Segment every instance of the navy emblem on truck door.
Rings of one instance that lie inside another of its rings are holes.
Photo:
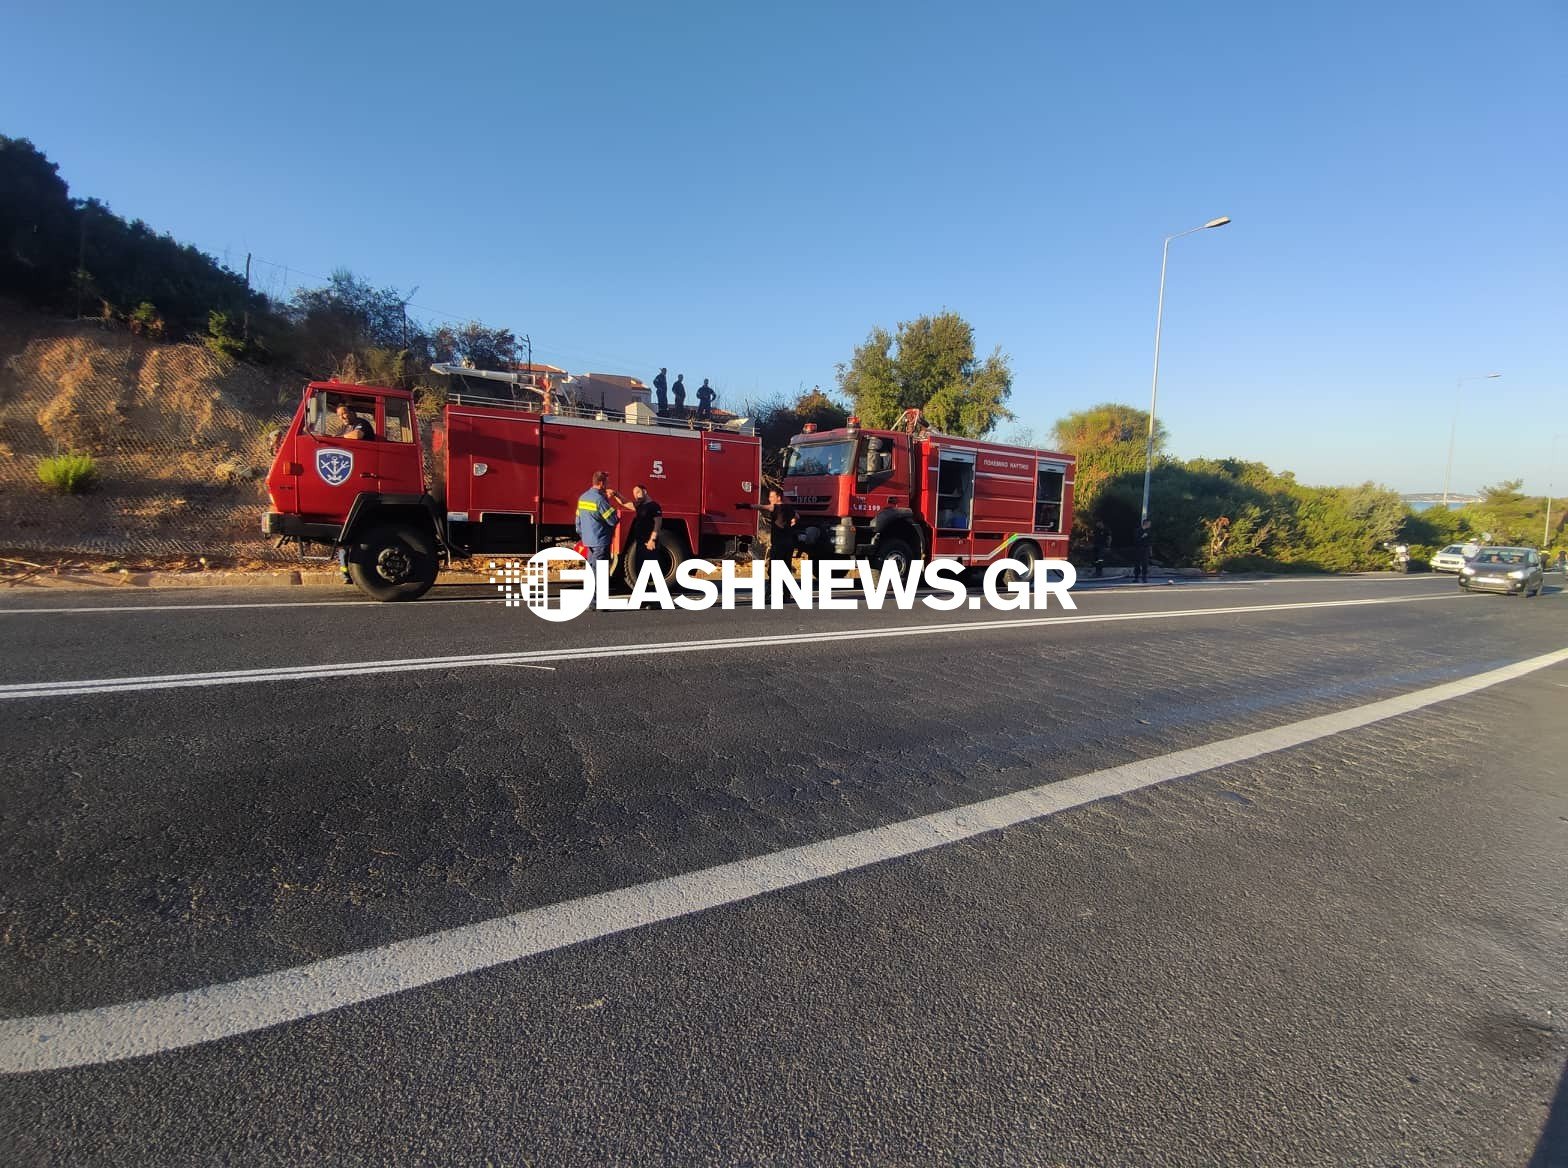
[[[321,448],[316,453],[316,468],[322,480],[331,486],[342,485],[351,475],[353,464],[353,456],[351,452],[332,448]]]

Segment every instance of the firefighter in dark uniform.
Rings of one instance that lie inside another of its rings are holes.
[[[769,541],[768,559],[771,563],[782,564],[787,572],[791,567],[794,550],[794,528],[799,521],[794,508],[783,501],[782,491],[775,487],[768,490],[768,505],[759,509],[767,518]]]
[[[642,560],[647,557],[656,557],[659,537],[662,531],[662,507],[652,497],[645,485],[639,484],[633,488],[633,503],[627,503],[617,496],[617,501],[622,508],[632,514],[627,540],[623,554],[634,557],[636,572],[640,574]]]

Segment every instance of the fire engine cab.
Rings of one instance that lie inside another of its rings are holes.
[[[308,384],[292,421],[279,437],[267,484],[270,505],[262,520],[262,533],[337,553],[355,583],[375,600],[412,600],[430,589],[441,566],[454,558],[485,555],[525,556],[549,546],[575,542],[576,503],[597,469],[610,472],[612,486],[629,500],[633,486],[643,483],[662,508],[663,524],[656,553],[621,547],[629,513],[617,529],[615,570],[631,582],[646,554],[656,554],[669,580],[682,560],[693,554],[716,558],[746,554],[755,535],[760,474],[760,443],[746,418],[719,423],[658,419],[646,405],[633,402],[619,417],[568,402],[452,394],[429,447],[435,482],[426,480],[426,450],[410,391],[329,381]]]
[[[927,425],[918,410],[909,410],[891,430],[863,429],[855,417],[842,429],[803,433],[791,438],[783,472],[783,494],[798,513],[797,546],[812,557],[861,556],[902,569],[911,561],[948,557],[977,567],[999,558],[1010,558],[1031,566],[1039,557],[1066,559],[1071,528],[1075,458],[1071,455],[947,435]]]

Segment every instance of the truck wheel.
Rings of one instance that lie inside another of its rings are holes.
[[[1034,544],[1027,541],[1018,541],[1009,548],[1004,558],[1015,560],[1024,565],[1026,570],[1021,574],[1012,568],[1000,574],[1003,583],[1009,586],[1015,582],[1026,581],[1032,578],[1033,567],[1039,556],[1038,550]]]
[[[873,566],[879,569],[891,566],[901,577],[905,574],[909,566],[914,560],[914,549],[908,541],[900,537],[890,536],[878,540],[873,550]]]
[[[408,527],[382,525],[370,529],[350,551],[348,568],[351,578],[360,589],[377,601],[414,600],[426,593],[435,581],[439,565],[427,537]]]
[[[680,537],[669,530],[660,530],[655,549],[651,554],[644,547],[626,548],[621,556],[622,576],[627,590],[634,588],[643,560],[650,555],[656,556],[661,566],[662,573],[666,584],[674,584],[676,571],[686,557],[685,546]]]

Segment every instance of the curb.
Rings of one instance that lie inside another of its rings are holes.
[[[334,571],[283,569],[264,571],[226,571],[180,572],[168,571],[92,573],[41,574],[11,583],[0,580],[0,596],[33,590],[65,590],[94,591],[126,589],[188,589],[226,587],[262,588],[303,587],[326,589],[345,589],[341,577]],[[439,585],[489,585],[489,576],[468,572],[448,572],[441,575]]]

